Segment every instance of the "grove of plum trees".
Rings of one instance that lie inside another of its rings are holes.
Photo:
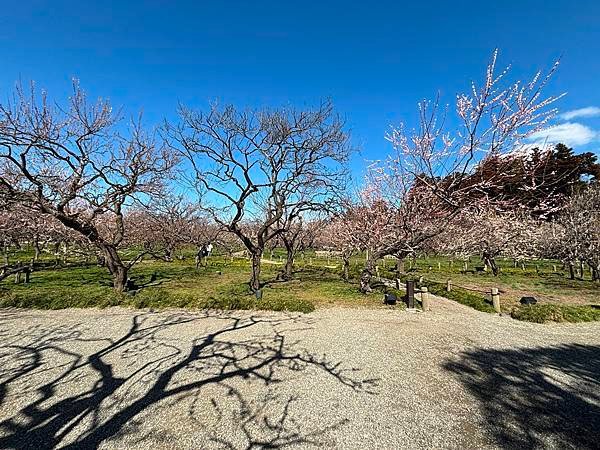
[[[494,274],[498,274],[497,257],[548,257],[562,259],[572,270],[583,264],[590,266],[594,279],[600,279],[600,191],[598,184],[600,169],[593,154],[576,155],[563,144],[552,148],[528,148],[523,140],[545,127],[556,112],[552,105],[559,97],[542,95],[556,67],[544,76],[539,73],[526,83],[511,79],[507,69],[497,74],[495,53],[480,85],[473,83],[468,93],[458,94],[451,121],[437,101],[419,103],[418,124],[394,127],[387,137],[393,147],[390,156],[368,167],[366,179],[356,193],[349,189],[349,163],[354,150],[345,124],[329,101],[307,109],[242,110],[214,105],[204,112],[181,106],[178,121],[153,130],[143,126],[141,119],[126,125],[106,101],[90,102],[76,82],[68,102],[55,106],[41,93],[18,86],[9,100],[0,104],[0,231],[6,255],[12,246],[32,245],[37,259],[42,251],[59,247],[98,256],[111,274],[115,291],[126,291],[129,269],[145,255],[171,262],[182,248],[216,244],[230,253],[244,248],[251,260],[250,290],[260,290],[261,261],[266,249],[280,245],[288,254],[281,277],[291,279],[296,254],[309,248],[335,249],[342,259],[344,279],[349,279],[350,256],[365,251],[367,256],[358,281],[362,292],[369,292],[377,261],[386,256],[397,256],[399,272],[405,257],[426,252],[460,256],[479,255]],[[123,249],[137,252],[125,261]]]

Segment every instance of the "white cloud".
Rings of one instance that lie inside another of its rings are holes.
[[[574,110],[568,111],[559,115],[559,117],[565,120],[571,120],[575,118],[586,118],[600,116],[600,107],[589,106],[591,107],[587,107]]]
[[[530,136],[529,140],[539,144],[550,144],[563,143],[569,146],[579,146],[587,144],[593,141],[599,137],[598,133],[588,127],[578,123],[566,122],[535,133]]]

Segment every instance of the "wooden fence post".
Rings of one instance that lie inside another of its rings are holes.
[[[450,279],[447,280],[446,288],[447,292],[450,292],[452,289],[452,283]]]
[[[406,283],[406,291],[407,307],[410,309],[414,309],[414,288],[415,284],[414,280],[407,280]]]
[[[421,296],[422,310],[425,311],[430,311],[429,295],[428,288],[424,286],[420,288],[421,292]]]
[[[498,288],[493,287],[492,289],[491,287],[491,294],[493,306],[495,310],[497,313],[501,313],[500,300],[499,292]]]
[[[375,269],[377,278],[380,278],[380,273],[378,264],[377,266],[376,264]]]

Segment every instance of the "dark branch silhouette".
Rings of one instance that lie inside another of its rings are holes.
[[[481,404],[481,409],[492,433],[491,438],[502,448],[530,449],[547,448],[552,443],[551,448],[597,449],[600,441],[600,349],[596,346],[570,344],[552,347],[510,350],[477,350],[463,353],[458,360],[447,363],[445,367],[456,375]]]
[[[35,391],[38,397],[0,422],[0,448],[98,448],[104,440],[130,432],[139,416],[150,408],[160,408],[185,397],[201,398],[206,387],[225,389],[228,399],[241,406],[237,422],[244,437],[244,448],[275,448],[295,443],[315,443],[324,432],[345,422],[326,425],[320,430],[306,430],[288,418],[288,407],[295,400],[270,394],[265,397],[263,405],[253,409],[231,383],[256,381],[268,388],[283,380],[286,373],[318,368],[353,390],[373,394],[376,380],[358,380],[356,370],[323,357],[298,349],[298,342],[287,342],[280,325],[310,326],[306,318],[263,319],[251,316],[174,314],[167,316],[148,313],[135,316],[128,331],[116,339],[90,336],[90,330],[81,325],[46,328],[34,326],[16,335],[3,334],[0,350],[0,407],[8,397]],[[199,337],[186,348],[161,333],[174,326],[190,322],[200,322],[209,317],[223,321],[223,326]],[[241,339],[236,333],[255,327],[259,328],[261,337]],[[95,352],[87,355],[77,350],[81,344],[100,346]],[[212,410],[204,414],[219,414],[219,400],[213,399]],[[225,446],[234,449],[234,443],[219,442]],[[258,425],[261,436],[252,434]],[[123,376],[123,366],[131,369]],[[52,356],[61,354],[60,363]],[[114,367],[114,360],[120,360],[119,367]]]

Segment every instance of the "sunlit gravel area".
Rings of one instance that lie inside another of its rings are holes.
[[[0,448],[213,449],[288,448],[392,449],[411,448],[596,448],[600,439],[600,323],[538,325],[475,311],[444,299],[433,298],[431,313],[417,313],[391,309],[324,308],[308,315],[264,312],[211,312],[127,310],[122,308],[50,311],[0,310]]]

